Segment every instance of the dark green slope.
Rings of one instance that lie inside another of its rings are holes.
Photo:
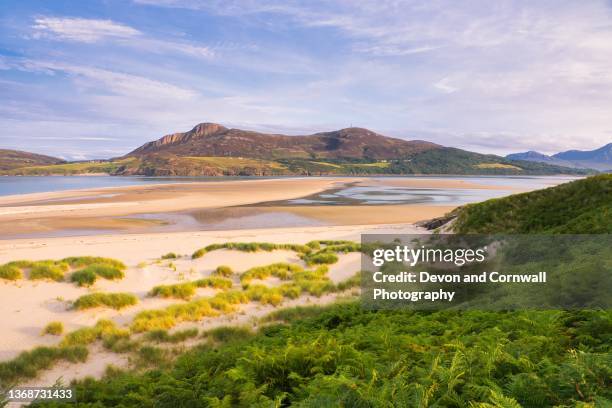
[[[458,216],[453,227],[454,231],[460,233],[564,233],[569,234],[592,233],[612,233],[612,175],[606,174],[587,178],[545,189],[482,202],[465,206],[455,211]]]

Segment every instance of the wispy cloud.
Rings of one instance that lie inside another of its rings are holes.
[[[91,43],[106,39],[124,39],[139,36],[141,32],[129,26],[108,20],[88,19],[81,18],[55,17],[39,17],[35,19],[33,27],[34,31],[33,36],[37,38],[45,37],[66,40]]]

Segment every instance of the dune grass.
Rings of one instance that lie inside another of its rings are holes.
[[[311,251],[311,248],[305,245],[295,244],[280,244],[261,242],[251,242],[247,243],[235,242],[212,244],[199,249],[192,254],[192,259],[196,259],[202,257],[207,253],[215,250],[224,249],[235,250],[245,252],[254,252],[265,251],[269,252],[275,250],[290,250],[301,253],[307,253]]]
[[[303,268],[299,265],[286,263],[276,263],[268,265],[250,268],[241,275],[240,279],[242,284],[247,284],[254,279],[265,279],[271,276],[277,277],[282,280],[288,280],[292,278],[295,273],[303,272]]]
[[[158,285],[151,289],[148,295],[155,297],[171,298],[184,299],[182,300],[190,299],[195,293],[197,288],[208,287],[219,289],[229,289],[232,285],[232,281],[228,279],[220,277],[213,276],[208,278],[204,278],[196,281],[167,285]]]
[[[47,260],[43,261],[37,261],[32,263],[29,276],[31,280],[47,279],[55,281],[60,281],[64,280],[65,274],[69,269],[69,265],[67,263],[60,261]]]
[[[197,328],[191,328],[193,329],[188,329],[177,331],[171,334],[166,330],[161,329],[148,332],[144,337],[146,340],[159,343],[179,343],[191,338],[197,337],[199,333]]]
[[[60,345],[65,347],[76,346],[84,346],[92,343],[98,340],[102,340],[106,345],[111,344],[118,339],[129,337],[129,330],[118,328],[113,321],[102,319],[97,322],[95,326],[82,328],[69,333],[65,336]]]
[[[114,267],[121,270],[125,270],[126,268],[125,264],[118,260],[110,258],[101,257],[85,256],[79,257],[69,257],[62,259],[62,262],[68,263],[72,268],[80,268],[96,264],[102,265],[106,265]]]
[[[10,280],[14,281],[23,278],[23,274],[22,270],[18,267],[14,265],[9,264],[5,264],[0,266],[0,279]]]
[[[42,335],[48,335],[46,334],[58,336],[62,334],[64,330],[64,327],[62,322],[57,321],[53,321],[46,325],[41,334]]]
[[[75,363],[85,361],[88,355],[88,351],[86,347],[80,346],[61,346],[59,347],[38,347],[32,350],[20,353],[15,359],[8,361],[0,362],[0,383],[4,386],[10,385],[26,379],[33,378],[42,370],[50,368],[56,362],[60,360],[64,360]]]
[[[178,255],[177,254],[173,252],[170,252],[161,256],[161,259],[165,260],[170,259],[177,259],[178,257]]]
[[[126,307],[134,305],[138,303],[138,299],[135,295],[128,293],[94,293],[80,296],[73,304],[73,308],[77,310],[81,310],[105,306],[114,309],[119,310]]]
[[[76,282],[78,286],[89,286],[94,284],[98,276],[110,280],[122,279],[125,275],[123,271],[125,268],[124,264],[119,265],[111,263],[91,263],[83,268],[72,273],[70,278],[72,282]]]
[[[225,277],[230,277],[234,273],[232,269],[228,266],[224,265],[220,265],[213,271],[213,275],[215,275]]]

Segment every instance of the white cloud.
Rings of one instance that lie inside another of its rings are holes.
[[[35,38],[46,37],[81,42],[92,43],[106,39],[124,39],[139,36],[141,32],[129,26],[108,20],[76,18],[40,17],[35,19],[35,23],[33,26]]]

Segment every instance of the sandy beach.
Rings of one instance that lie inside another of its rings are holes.
[[[138,313],[145,310],[159,310],[185,300],[149,296],[153,286],[183,283],[209,277],[219,265],[227,265],[234,271],[233,288],[241,289],[240,274],[251,268],[281,262],[308,267],[296,252],[288,250],[249,252],[222,249],[211,252],[198,259],[190,258],[193,251],[213,243],[240,242],[267,242],[281,244],[304,244],[313,240],[345,240],[359,242],[363,233],[427,233],[413,224],[418,221],[440,216],[452,210],[456,206],[438,204],[354,205],[293,205],[285,201],[322,194],[350,186],[396,188],[467,190],[507,189],[510,194],[514,189],[451,179],[392,179],[340,178],[285,179],[150,185],[40,193],[0,197],[0,228],[4,234],[0,240],[0,264],[18,260],[57,260],[72,256],[97,256],[117,259],[127,266],[124,279],[113,281],[99,278],[92,287],[80,287],[69,281],[28,280],[28,276],[14,281],[0,280],[0,306],[13,317],[0,322],[0,360],[6,361],[38,346],[56,346],[63,336],[41,335],[41,331],[50,321],[62,322],[66,333],[83,328],[92,327],[101,319],[109,319],[122,328],[128,327]],[[62,377],[66,381],[88,375],[101,376],[108,364],[125,367],[130,363],[126,355],[111,352],[96,343],[89,346],[90,354],[85,363],[60,362],[23,385],[47,385]],[[274,310],[274,306],[253,302],[239,306],[238,312],[193,322],[181,322],[174,329],[193,327],[203,330],[230,324],[258,325],[257,319]],[[121,310],[100,307],[88,310],[75,310],[70,306],[82,294],[119,292],[135,295],[139,303]],[[328,278],[335,284],[345,281],[361,269],[359,252],[338,254],[338,262],[329,265]],[[279,307],[332,302],[351,293],[338,292],[319,296],[303,295],[295,299],[285,299]],[[207,298],[219,293],[220,289],[197,288],[196,298]],[[283,283],[277,278],[271,277],[256,283],[272,287]],[[261,227],[249,228],[246,220],[263,216]],[[305,225],[289,227],[283,225],[285,221],[305,220]],[[171,251],[178,257],[170,261],[160,258]],[[205,225],[229,227],[217,230],[204,230]],[[62,236],[66,231],[73,231],[71,236]],[[15,238],[13,234],[23,234],[24,238]],[[143,214],[156,215],[147,219]],[[36,234],[49,233],[48,237]]]
[[[163,218],[171,214],[181,215],[189,211],[226,208],[293,199],[311,195],[350,184],[399,187],[488,190],[496,187],[461,180],[429,179],[395,179],[373,180],[361,178],[329,178],[301,179],[284,179],[149,185],[39,193],[0,197],[0,229],[4,232],[0,239],[33,236],[45,237],[60,236],[63,230],[73,231],[72,236],[87,231],[88,235],[113,231],[124,232],[167,232],[172,229],[158,229],[168,223]],[[453,206],[429,205],[397,206],[385,208],[374,206],[353,207],[341,206],[314,206],[284,207],[283,212],[319,221],[319,225],[341,225],[407,223],[442,215],[451,210]],[[272,206],[256,210],[259,213],[268,213],[281,210]],[[143,218],[141,214],[151,215],[160,214],[164,216]],[[188,229],[179,227],[174,230]]]

